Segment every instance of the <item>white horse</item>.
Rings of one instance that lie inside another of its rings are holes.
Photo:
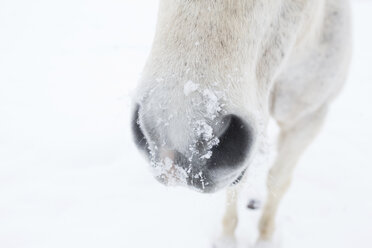
[[[268,196],[259,225],[260,240],[267,241],[273,238],[275,216],[281,199],[289,186],[293,170],[300,156],[318,132],[325,118],[329,104],[339,92],[346,78],[350,57],[350,37],[349,2],[345,0],[160,0],[157,28],[152,48],[137,91],[133,128],[137,144],[145,153],[149,159],[157,179],[166,184],[180,184],[204,192],[212,192],[224,188],[231,192],[235,189],[228,186],[238,183],[245,173],[249,173],[249,164],[257,151],[257,147],[264,135],[269,118],[274,117],[280,128],[277,158],[268,175]],[[237,225],[236,202],[229,204],[223,222],[223,236],[232,239]]]

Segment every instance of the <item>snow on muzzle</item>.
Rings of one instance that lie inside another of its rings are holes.
[[[195,143],[190,145],[191,154],[186,154],[167,148],[150,149],[149,145],[157,142],[149,139],[146,137],[138,120],[138,113],[139,107],[135,111],[132,126],[135,142],[139,149],[143,151],[148,159],[150,160],[155,177],[161,182],[167,185],[186,185],[198,191],[207,193],[216,191],[240,180],[245,171],[244,163],[247,159],[253,142],[253,133],[251,127],[238,116],[231,114],[223,116],[220,120],[214,127],[211,137],[204,137],[202,131],[199,138]]]

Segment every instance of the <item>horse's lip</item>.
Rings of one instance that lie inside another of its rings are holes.
[[[244,169],[234,181],[232,182],[231,186],[237,185],[242,179],[244,176],[247,169]]]

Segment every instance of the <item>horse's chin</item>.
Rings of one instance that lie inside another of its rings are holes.
[[[202,193],[215,193],[229,187],[235,186],[240,183],[245,174],[246,170],[245,168],[241,173],[238,173],[238,176],[232,176],[219,180],[213,180],[208,178],[201,175],[196,177],[185,176],[183,177],[178,175],[167,173],[163,173],[159,175],[155,175],[156,180],[165,186],[169,186],[173,187],[177,186],[184,187],[197,192]]]

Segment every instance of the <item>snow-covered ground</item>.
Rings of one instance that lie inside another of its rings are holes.
[[[219,231],[224,204],[224,194],[205,195],[178,188],[166,188],[153,179],[144,160],[133,145],[130,132],[131,96],[150,48],[156,20],[157,1],[143,0],[130,1],[122,0],[97,1],[89,0],[41,1],[1,0],[0,5],[0,248],[65,248],[100,247],[207,248]],[[278,236],[285,248],[330,247],[346,248],[355,247],[372,247],[372,113],[371,109],[372,99],[372,32],[372,1],[354,1],[354,57],[349,82],[333,107],[323,132],[305,154],[298,167],[293,185],[284,200],[278,218]],[[245,209],[245,202],[251,196],[247,193],[241,200],[241,220],[237,235],[242,248],[253,242],[257,234],[256,228],[259,211],[251,212]],[[254,185],[246,191],[260,196],[259,187]]]

